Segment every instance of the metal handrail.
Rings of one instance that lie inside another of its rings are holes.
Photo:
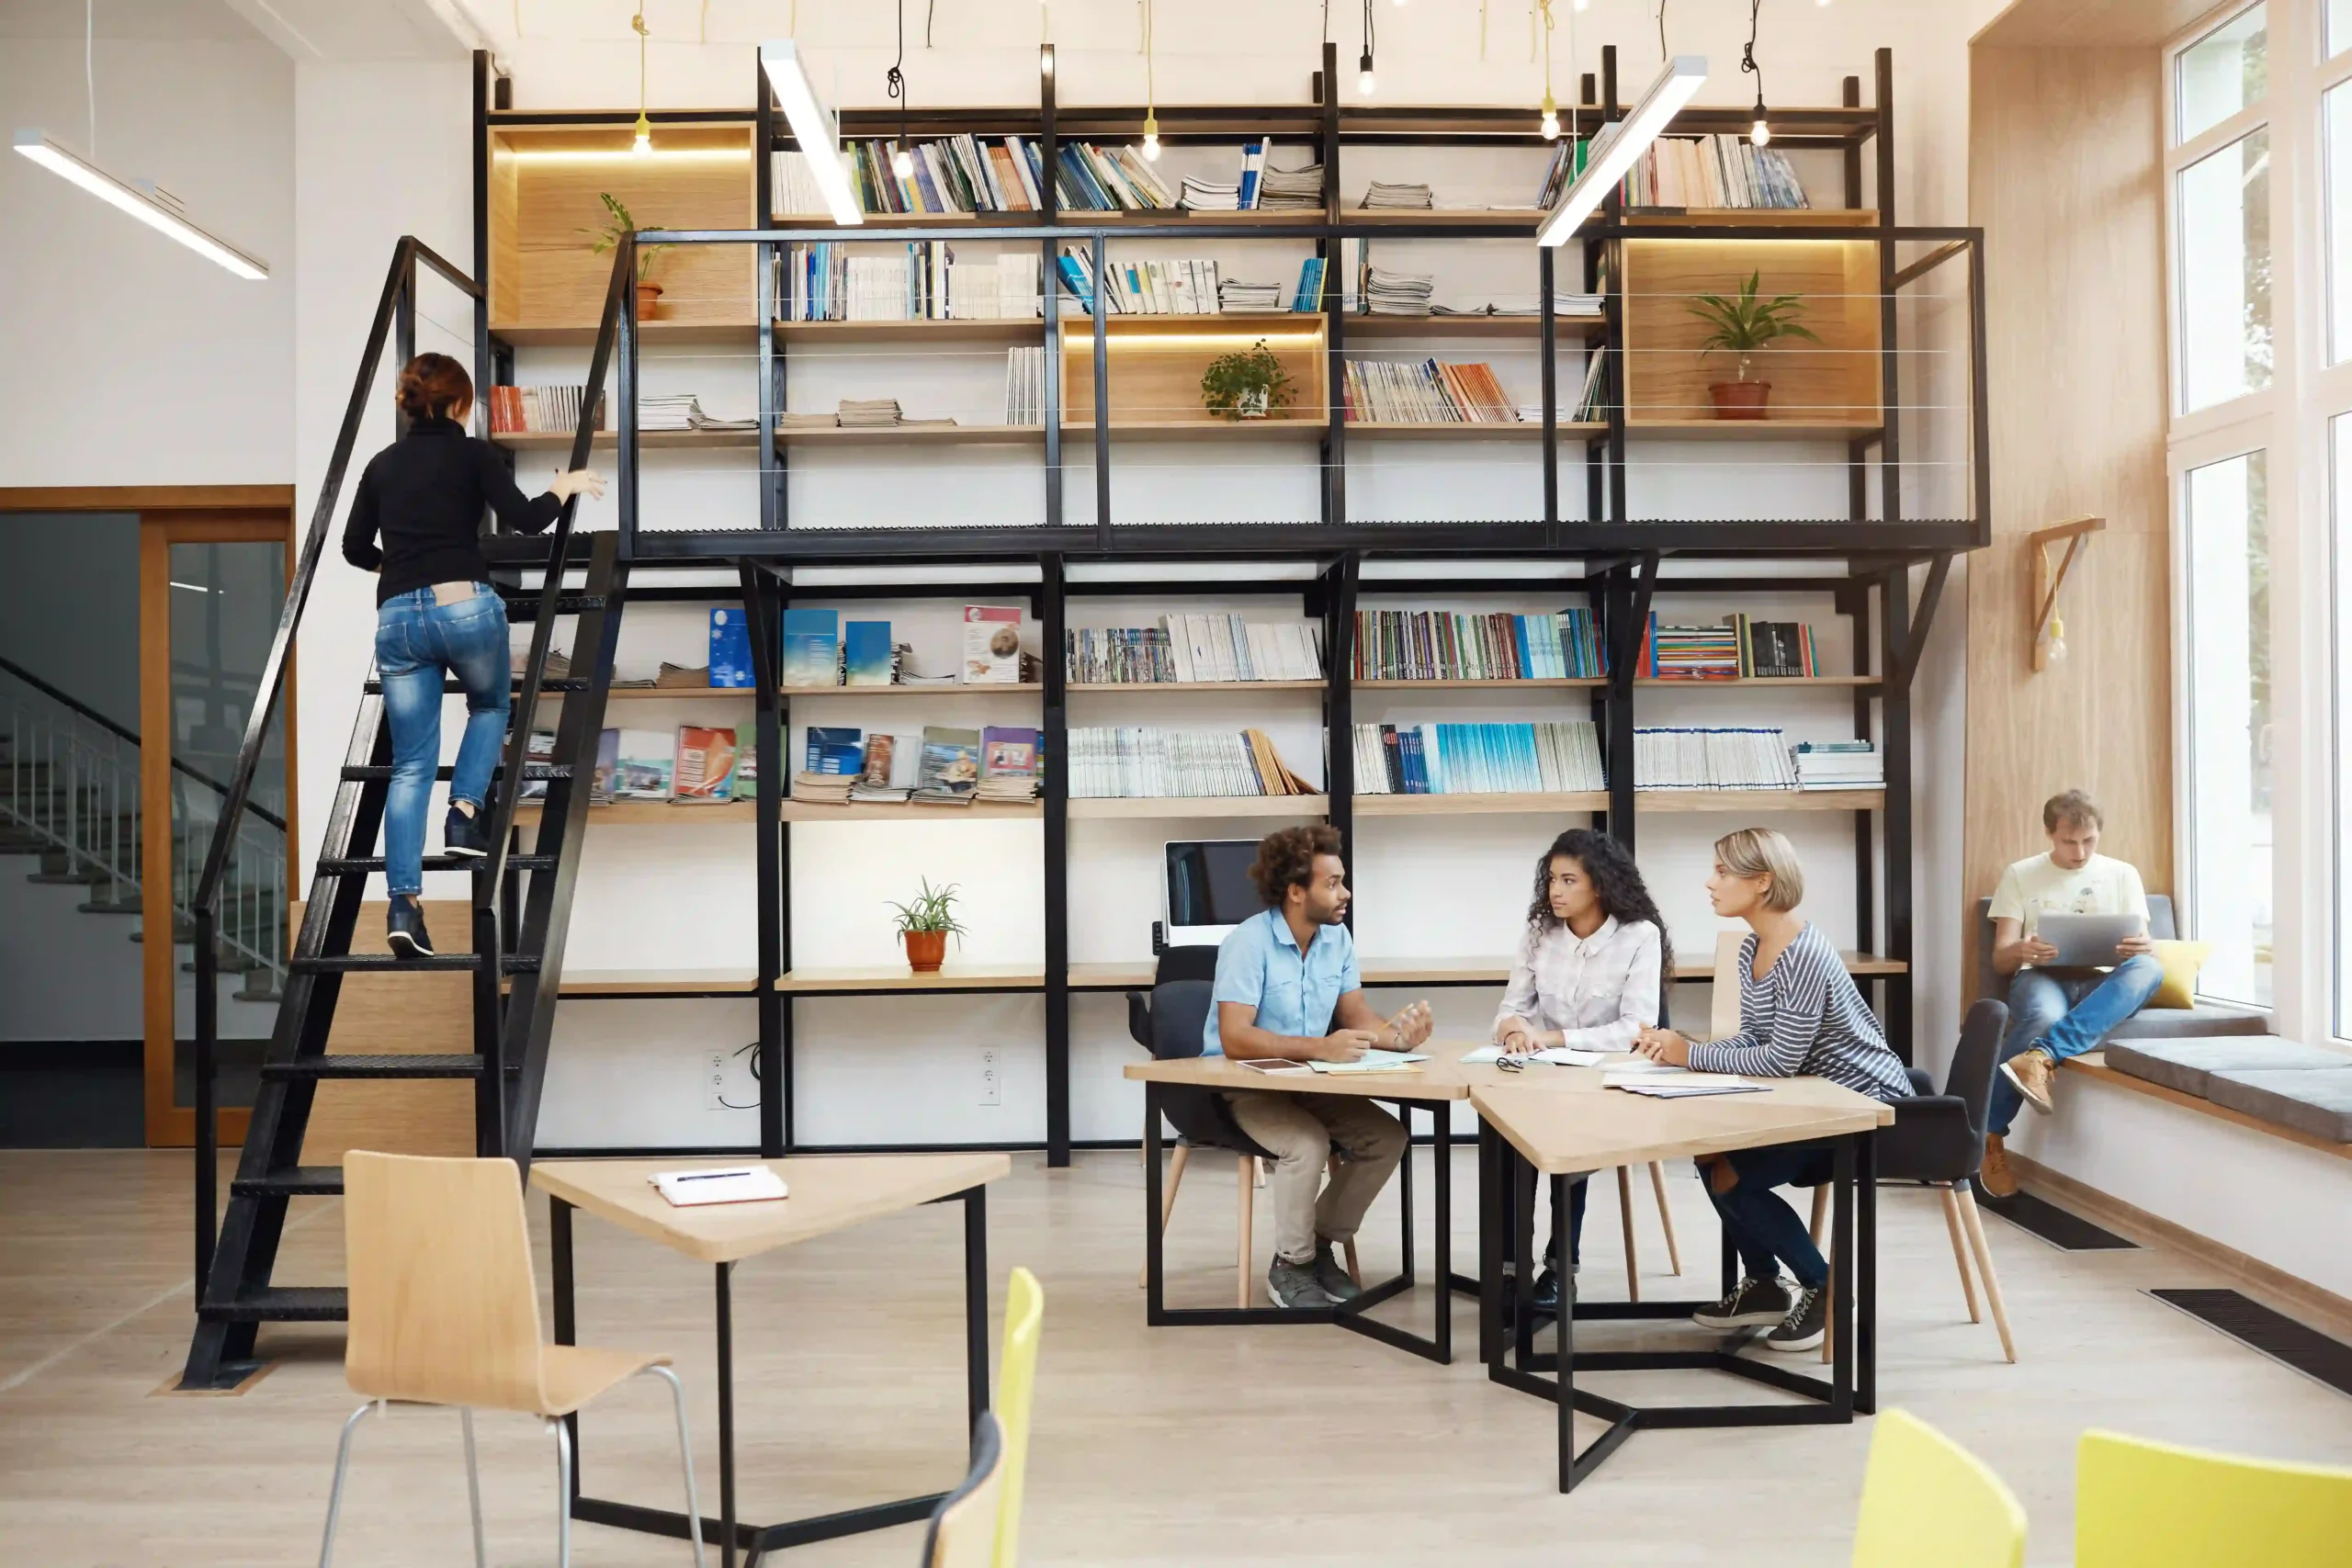
[[[6,658],[0,656],[0,671],[7,672],[45,695],[134,746],[143,745],[141,736]],[[226,795],[229,786],[174,757],[169,760],[172,771],[200,783],[216,793]],[[282,818],[258,806],[248,807],[252,813],[284,832],[288,826]]]

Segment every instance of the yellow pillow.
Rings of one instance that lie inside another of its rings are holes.
[[[2204,963],[2211,955],[2211,943],[2184,941],[2157,940],[2153,942],[2154,954],[2165,969],[2163,982],[2145,1006],[2152,1008],[2188,1009],[2195,1007],[2195,983]]]

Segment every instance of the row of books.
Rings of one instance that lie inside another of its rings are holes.
[[[1589,608],[1565,608],[1551,615],[1473,614],[1440,611],[1357,610],[1351,675],[1355,680],[1507,680],[1600,678],[1608,672],[1597,621]]]
[[[1876,788],[1884,786],[1883,760],[1873,742],[1860,739],[1799,743],[1792,751],[1799,789],[1804,791]]]
[[[905,243],[878,253],[870,243],[854,252],[846,243],[828,242],[791,245],[778,260],[777,295],[787,321],[801,321],[1035,319],[1041,313],[1042,262],[1033,251],[1008,251],[982,261],[958,261],[951,244],[934,241]]]
[[[1741,615],[1727,615],[1720,625],[1709,626],[1677,626],[1663,625],[1654,612],[1644,643],[1636,676],[1672,680],[1706,681],[1812,677],[1819,672],[1813,628],[1805,623],[1761,621]]]
[[[894,642],[889,621],[856,620],[842,622],[837,609],[787,608],[782,619],[783,684],[787,688],[888,685],[904,682],[908,645]],[[1023,611],[1020,606],[966,605],[957,683],[971,685],[1018,684],[1023,672],[1021,637]],[[719,681],[718,615],[728,612],[713,611],[713,684],[750,684],[749,679]],[[741,666],[749,671],[748,633],[738,633],[747,639],[741,651]],[[737,653],[729,642],[729,669]]]
[[[1317,793],[1283,765],[1269,736],[1256,728],[1238,731],[1181,731],[1138,727],[1073,728],[1069,731],[1070,798],[1149,798],[1295,795]]]
[[[1743,789],[1747,790],[1794,790],[1799,784],[1791,752],[1779,728],[1645,728],[1635,729],[1635,784],[1642,790]]]
[[[1353,729],[1355,787],[1358,794],[1427,795],[1589,792],[1607,788],[1596,725],[1587,721],[1395,725],[1358,724]]]
[[[1272,141],[1261,137],[1243,143],[1237,178],[1230,184],[1188,175],[1182,178],[1179,205],[1191,209],[1208,211],[1309,209],[1322,206],[1320,164],[1297,172],[1269,169]]]
[[[1432,358],[1420,361],[1351,359],[1344,365],[1344,395],[1350,422],[1428,423],[1520,423],[1519,410],[1504,391],[1488,363],[1444,363]]]
[[[865,733],[854,727],[810,727],[806,733],[803,768],[793,778],[791,795],[796,801],[844,805],[857,802],[967,806],[979,800],[1016,803],[1035,799],[1041,777],[1042,735],[1036,728],[989,728],[978,729],[928,725],[918,734]]]
[[[575,433],[582,423],[582,411],[587,389],[583,385],[513,386],[500,385],[489,388],[488,407],[492,434]],[[599,398],[597,428],[608,428],[605,400]]]
[[[757,783],[755,749],[739,746],[735,728],[682,726],[673,730],[609,728],[602,729],[591,791],[592,807],[617,803],[723,804],[733,799],[752,797]],[[526,744],[529,761],[552,762],[557,737],[553,730],[533,730]],[[544,800],[548,790],[545,780],[526,781],[516,795],[521,801]]]
[[[1755,146],[1747,137],[1732,134],[1716,134],[1694,139],[1660,138],[1628,172],[1623,186],[1623,199],[1629,206],[1709,209],[1806,209],[1811,204],[1787,157],[1777,149]]]
[[[1044,424],[1046,361],[1044,345],[1014,346],[1008,350],[1006,375],[1005,423],[1010,425],[1040,425]]]
[[[1216,314],[1223,309],[1217,265],[1214,260],[1180,258],[1109,264],[1105,297],[1111,315]],[[1095,291],[1091,254],[1084,247],[1069,246],[1057,258],[1061,286],[1091,313]]]
[[[1065,633],[1068,681],[1077,684],[1133,683],[1194,683],[1321,680],[1323,672],[1320,627],[1306,621],[1248,622],[1237,615],[1168,614],[1157,627],[1069,628]]]

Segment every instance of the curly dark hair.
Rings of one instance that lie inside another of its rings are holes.
[[[1326,824],[1283,828],[1262,838],[1248,874],[1266,906],[1280,908],[1288,888],[1310,883],[1315,858],[1319,855],[1341,856],[1343,843],[1338,831]]]
[[[1530,927],[1540,934],[1563,924],[1551,909],[1548,890],[1551,861],[1567,857],[1581,865],[1593,886],[1603,912],[1622,922],[1649,921],[1659,932],[1662,974],[1672,975],[1674,961],[1670,935],[1631,853],[1606,833],[1588,829],[1574,829],[1561,833],[1537,861],[1528,920]]]

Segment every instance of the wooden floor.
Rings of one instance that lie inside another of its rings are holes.
[[[1639,1434],[1571,1499],[1550,1488],[1550,1406],[1484,1382],[1466,1302],[1456,1320],[1465,1359],[1442,1369],[1330,1327],[1145,1330],[1138,1290],[1140,1168],[1134,1154],[1101,1153],[1057,1173],[1027,1156],[990,1195],[991,1273],[1025,1262],[1045,1281],[1047,1306],[1023,1543],[1029,1564],[1826,1564],[1844,1562],[1871,1427]],[[54,1568],[268,1568],[314,1562],[338,1424],[350,1408],[333,1329],[277,1330],[263,1340],[285,1363],[240,1398],[152,1397],[177,1371],[189,1330],[187,1157],[172,1153],[0,1153],[0,1563]],[[1985,1458],[2025,1500],[2034,1563],[2069,1561],[2073,1444],[2086,1425],[2254,1453],[2352,1463],[2352,1403],[2144,1295],[2147,1287],[2220,1282],[2188,1261],[2154,1250],[2064,1253],[1987,1215],[2024,1361],[2004,1365],[1991,1325],[1967,1324],[1939,1209],[1928,1194],[1889,1190],[1883,1213],[1882,1400],[1930,1419]],[[737,1280],[741,1483],[750,1516],[781,1518],[946,1487],[961,1470],[959,1213],[935,1208],[745,1264]],[[362,1428],[336,1562],[345,1568],[469,1562],[458,1421],[445,1412],[401,1410]],[[707,1508],[717,1512],[708,1271],[584,1219],[579,1230],[582,1339],[673,1351],[694,1402]],[[550,1446],[529,1421],[492,1416],[481,1424],[492,1563],[551,1562],[555,1473]],[[593,1494],[670,1506],[678,1488],[664,1394],[643,1382],[599,1404],[583,1424],[582,1481]],[[1231,1300],[1232,1178],[1220,1168],[1188,1180],[1170,1246],[1175,1296],[1210,1305]],[[1670,1183],[1690,1280],[1672,1280],[1646,1197],[1634,1209],[1647,1292],[1704,1294],[1715,1243],[1711,1213],[1688,1171]],[[339,1280],[339,1212],[320,1200],[288,1223],[285,1280]],[[686,1563],[684,1544],[581,1525],[574,1557],[582,1566]],[[921,1531],[911,1526],[786,1554],[807,1566],[913,1563]],[[1747,1396],[1702,1372],[1597,1379],[1596,1387],[1664,1403]],[[1595,1201],[1586,1241],[1589,1293],[1623,1291],[1615,1202]],[[1366,1272],[1395,1262],[1394,1188],[1365,1231]],[[1457,1177],[1459,1264],[1476,1258],[1467,1154]],[[1694,1335],[1692,1329],[1627,1326],[1583,1342]],[[1400,1304],[1425,1322],[1427,1293]]]

